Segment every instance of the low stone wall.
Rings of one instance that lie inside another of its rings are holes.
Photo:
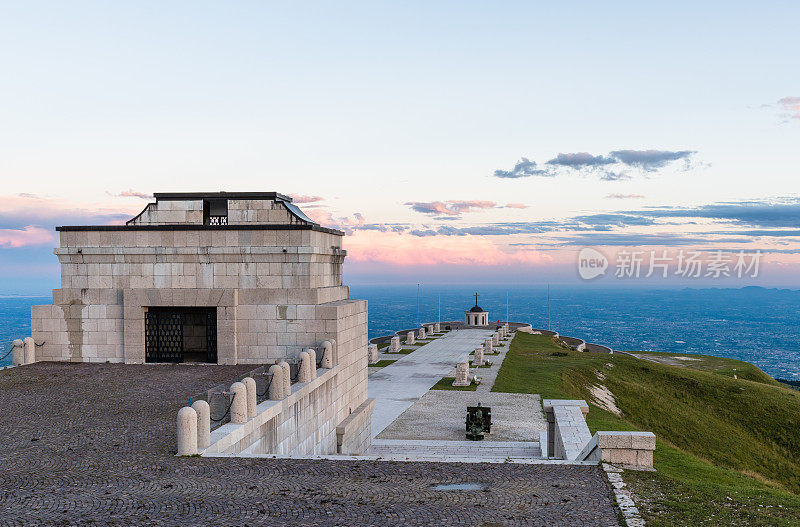
[[[577,459],[582,450],[592,437],[585,420],[586,415],[589,409],[588,404],[582,400],[564,400],[544,399],[543,406],[548,423],[548,434],[547,457],[551,457],[573,461]]]
[[[365,453],[369,448],[371,444],[371,417],[375,403],[375,398],[369,398],[355,410],[341,423],[337,427],[337,453],[347,455],[356,455]]]
[[[589,352],[602,353],[608,353],[610,354],[614,352],[610,347],[602,345],[597,344],[587,343],[585,347],[585,351]]]
[[[584,351],[587,345],[587,343],[583,340],[578,338],[572,337],[561,336],[560,339],[564,342],[571,348],[576,351]]]
[[[598,431],[578,456],[576,460],[583,461],[604,462],[639,469],[653,469],[653,453],[656,447],[656,436],[651,432],[623,431]]]
[[[279,400],[267,400],[258,404],[256,416],[241,424],[228,423],[214,430],[211,435],[211,445],[202,453],[207,454],[237,454],[241,453],[295,455],[336,454],[338,449],[336,417],[339,410],[335,398],[337,375],[342,367],[338,365],[328,369],[317,369],[317,377],[306,383],[296,383],[291,386],[291,394]],[[350,437],[361,437],[364,427],[369,427],[372,405],[365,408],[361,405],[350,410],[350,415],[359,408],[363,418],[359,422],[361,429],[354,425],[348,428]]]

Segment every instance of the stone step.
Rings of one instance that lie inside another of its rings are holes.
[[[422,460],[433,458],[443,458],[499,459],[512,458],[542,458],[541,449],[538,442],[472,441],[407,440],[386,440],[374,439],[368,454],[400,458],[404,457]]]

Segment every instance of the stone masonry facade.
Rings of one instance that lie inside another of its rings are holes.
[[[59,227],[60,245],[55,251],[61,265],[61,288],[53,291],[53,304],[32,307],[32,335],[36,344],[36,361],[102,362],[136,364],[154,362],[150,350],[167,335],[148,336],[148,315],[158,310],[204,309],[210,312],[214,352],[212,361],[221,364],[273,364],[282,360],[293,361],[304,348],[317,347],[324,341],[333,341],[333,360],[337,373],[331,381],[330,405],[335,414],[334,425],[340,423],[367,399],[367,301],[350,299],[348,287],[342,285],[342,267],[346,252],[341,248],[344,233],[319,226],[303,214],[288,197],[277,193],[155,193],[155,201],[125,225]],[[179,345],[172,341],[171,362],[183,362]],[[193,328],[184,327],[180,338]]]

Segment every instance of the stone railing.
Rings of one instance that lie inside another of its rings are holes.
[[[559,338],[565,343],[572,349],[576,351],[584,351],[587,345],[585,341],[579,338],[562,336]]]

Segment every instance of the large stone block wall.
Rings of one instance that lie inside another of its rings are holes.
[[[346,254],[341,249],[341,235],[311,230],[214,230],[143,231],[129,230],[61,231],[61,247],[55,250],[62,264],[62,289],[53,290],[53,306],[33,306],[32,311],[32,331],[42,360],[60,360],[110,362],[143,362],[144,311],[151,306],[197,306],[218,308],[219,363],[260,363],[297,355],[300,347],[316,345],[327,338],[335,338],[333,324],[317,316],[316,306],[348,298],[348,289],[341,285],[341,264]]]

